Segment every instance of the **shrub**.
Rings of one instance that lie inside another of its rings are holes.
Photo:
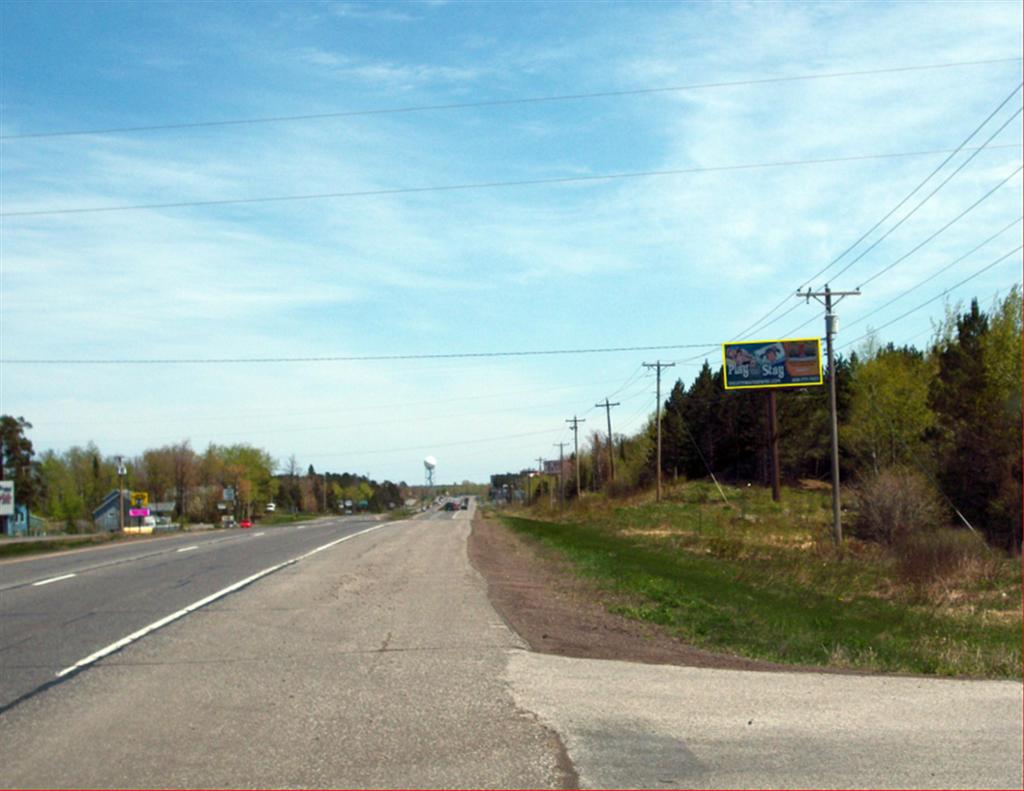
[[[605,485],[605,491],[610,498],[617,499],[626,499],[638,493],[641,489],[635,484],[620,477],[614,481]]]
[[[923,532],[933,531],[948,524],[948,512],[934,488],[924,477],[912,470],[894,467],[883,470],[862,483],[857,492],[857,513],[852,525],[853,533],[860,538],[890,545],[900,544],[910,536]]]
[[[939,580],[949,580],[953,578],[975,578],[989,576],[993,570],[993,559],[981,536],[965,529],[943,528],[935,531],[915,533],[904,537],[894,548],[899,576],[905,581],[917,585],[922,585]]]

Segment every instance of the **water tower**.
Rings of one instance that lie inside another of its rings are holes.
[[[427,456],[423,462],[425,470],[425,479],[428,490],[428,498],[432,499],[433,495],[434,477],[434,473],[437,462],[433,456]]]

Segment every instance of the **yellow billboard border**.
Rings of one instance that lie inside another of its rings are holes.
[[[723,385],[725,390],[779,389],[798,387],[818,386],[824,384],[823,370],[822,345],[820,336],[810,338],[795,338],[734,341],[722,343]],[[809,382],[768,385],[763,384],[751,385],[728,385],[727,370],[726,346],[744,344],[762,344],[800,342],[814,341],[818,346],[819,376],[818,382]]]

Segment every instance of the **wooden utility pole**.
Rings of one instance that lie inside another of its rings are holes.
[[[826,330],[827,361],[829,373],[832,453],[833,542],[837,545],[842,542],[842,535],[840,501],[840,486],[836,381],[833,351],[833,337],[837,329],[837,317],[832,308],[844,297],[861,295],[859,290],[839,292],[832,291],[826,283],[823,292],[812,292],[809,287],[805,293],[797,292],[797,296],[808,300],[814,298],[826,308],[825,318]],[[833,297],[838,297],[834,304]]]
[[[539,482],[538,487],[538,496],[540,493],[540,482],[543,481],[543,457],[537,457],[538,465]]]
[[[656,412],[657,434],[656,478],[657,482],[656,499],[660,502],[662,495],[662,455],[661,450],[662,446],[661,437],[661,403],[660,392],[661,372],[662,368],[674,367],[675,363],[663,364],[660,360],[653,364],[643,363],[644,367],[656,369],[657,380],[656,393]]]
[[[611,425],[610,412],[611,407],[620,405],[620,402],[610,403],[607,396],[603,404],[596,404],[595,407],[603,407],[606,409],[608,432],[609,466],[610,480],[613,484],[615,479],[614,462],[614,443]]]
[[[578,424],[587,421],[584,419],[580,419],[574,415],[574,418],[564,421],[572,424],[574,435],[574,461],[576,484],[576,495],[579,500],[581,496],[580,467],[579,462],[578,439]]]
[[[770,388],[767,392],[767,402],[770,460],[770,472],[773,501],[779,502],[781,498],[780,481],[779,440],[776,405],[776,391]]]
[[[124,491],[123,482],[123,478],[126,473],[126,468],[123,462],[123,456],[116,456],[118,483],[119,487],[118,494],[119,524],[119,529],[123,534],[124,528],[124,508],[123,497]]]
[[[555,444],[559,449],[559,503],[560,509],[564,507],[564,447],[566,443],[562,442],[556,443]]]

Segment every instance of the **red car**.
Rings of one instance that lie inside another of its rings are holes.
[[[239,526],[242,528],[252,528],[252,521],[249,519],[244,519],[240,521]]]

